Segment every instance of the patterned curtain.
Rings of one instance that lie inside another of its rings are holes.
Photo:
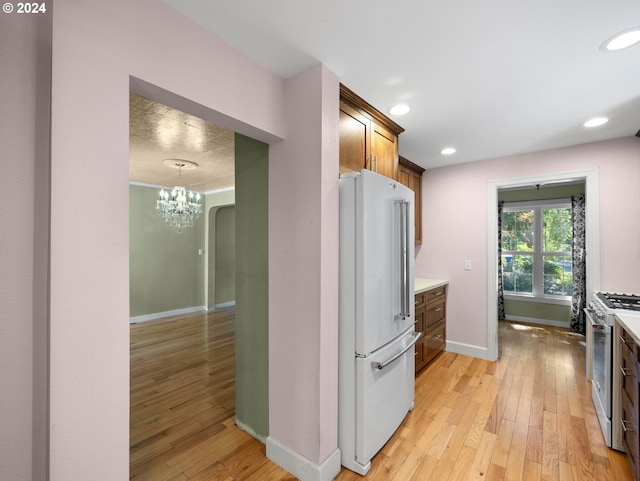
[[[585,194],[572,196],[572,219],[573,229],[572,252],[573,286],[570,328],[574,331],[585,335],[585,315],[583,310],[586,306],[586,258],[585,225]]]
[[[505,320],[504,294],[503,289],[502,255],[502,221],[503,203],[502,201],[498,203],[498,274],[498,320]]]

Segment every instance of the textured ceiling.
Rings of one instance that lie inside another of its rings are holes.
[[[234,132],[223,128],[206,121],[135,94],[130,94],[130,150],[129,177],[131,181],[170,187],[177,185],[179,172],[178,168],[166,166],[165,159],[182,159],[199,164],[196,169],[181,169],[182,185],[187,188],[202,192],[207,192],[234,187]]]

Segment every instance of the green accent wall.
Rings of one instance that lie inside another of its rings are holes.
[[[129,230],[130,236],[130,316],[133,317],[204,305],[204,281],[205,257],[197,252],[204,248],[204,215],[200,216],[193,228],[186,228],[180,234],[164,223],[155,210],[155,204],[158,197],[159,188],[129,184],[130,202]]]
[[[505,299],[505,313],[506,317],[513,316],[554,321],[565,322],[569,325],[571,313],[571,307],[566,305],[543,303]],[[519,189],[500,191],[498,194],[498,201],[511,202],[552,199],[565,199],[577,194],[585,193],[585,183],[578,183],[576,184],[543,186],[539,189],[534,188],[530,189]]]
[[[209,265],[211,270],[209,290],[209,304],[220,305],[236,301],[236,253],[235,206],[225,206],[210,209]]]
[[[235,214],[236,236],[236,419],[260,438],[266,438],[269,432],[268,373],[268,273],[268,159],[269,149],[267,144],[236,134],[235,141],[236,210]]]
[[[555,304],[542,303],[505,299],[505,313],[507,317],[511,316],[526,317],[538,319],[564,322],[569,323],[570,319],[571,310],[570,306]]]

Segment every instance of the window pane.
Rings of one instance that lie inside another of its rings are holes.
[[[571,256],[544,256],[543,282],[544,295],[572,296],[572,280],[573,276]]]
[[[502,257],[503,279],[503,288],[505,292],[513,292],[532,293],[533,279],[533,257],[528,255],[506,255]]]
[[[555,209],[545,209],[543,212],[543,224],[544,228],[543,237],[543,252],[571,252],[572,248],[572,216],[571,208],[557,208]]]
[[[505,251],[532,251],[534,243],[534,210],[524,210],[522,211],[513,211],[503,213],[502,248]]]

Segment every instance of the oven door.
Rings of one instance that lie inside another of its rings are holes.
[[[587,320],[591,324],[593,373],[592,382],[592,396],[594,404],[607,446],[611,446],[612,434],[611,422],[612,412],[612,331],[611,326],[607,325],[604,319],[599,319],[591,309],[585,309]]]

